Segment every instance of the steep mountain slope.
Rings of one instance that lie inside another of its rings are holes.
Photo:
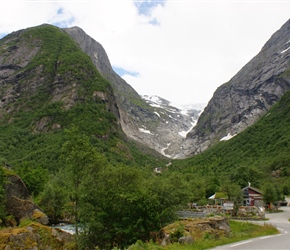
[[[290,30],[290,20],[288,20],[269,40],[258,54],[247,64],[228,82],[218,88],[199,119],[197,124],[188,135],[183,145],[183,157],[199,153],[218,141],[227,135],[232,136],[237,134],[256,122],[258,118],[267,112],[271,106],[277,102],[286,91],[290,89]]]
[[[79,127],[80,131],[90,137],[93,144],[97,147],[98,151],[106,155],[111,162],[122,162],[130,164],[134,163],[134,158],[120,126],[120,116],[113,90],[110,84],[99,73],[89,57],[84,53],[67,33],[56,27],[49,25],[40,26],[14,32],[0,40],[0,154],[0,158],[4,158],[12,165],[40,166],[55,171],[61,168],[60,157],[60,148],[64,141],[64,130],[74,124]],[[143,158],[144,165],[146,161],[141,152],[137,157]]]
[[[171,107],[162,110],[162,107],[157,107],[151,105],[141,98],[137,92],[119,76],[113,71],[107,55],[102,45],[86,34],[83,30],[78,27],[73,27],[71,28],[64,29],[79,45],[82,50],[89,55],[99,72],[112,84],[117,101],[120,114],[120,122],[123,130],[127,136],[152,148],[166,156],[173,158],[179,154],[181,142],[183,141],[183,137],[180,132],[185,131],[189,131],[192,126],[192,119],[196,119],[200,111],[193,111],[193,117],[180,113],[179,116],[184,118],[180,119],[172,118],[178,109]],[[170,143],[170,151],[168,148]]]
[[[230,180],[232,182],[245,186],[250,182],[257,187],[261,187],[266,183],[271,182],[277,184],[281,189],[284,184],[288,189],[284,194],[290,193],[290,156],[289,152],[290,130],[290,91],[288,91],[276,104],[253,125],[249,127],[230,140],[220,142],[201,153],[192,157],[185,159],[176,161],[172,161],[171,170],[175,169],[179,172],[188,173],[194,173],[201,176],[207,176],[207,184],[212,185],[208,180],[215,180],[222,185],[224,181]]]
[[[181,144],[186,135],[195,125],[198,117],[202,110],[197,110],[196,108],[190,107],[186,109],[181,109],[171,106],[170,102],[160,97],[156,96],[145,96],[147,95],[141,97],[153,108],[154,112],[159,118],[159,125],[153,133],[149,130],[144,125],[138,130],[143,133],[146,133],[153,138],[157,136],[165,139],[166,145],[167,146],[160,150],[162,154],[170,158],[177,158],[179,154]]]

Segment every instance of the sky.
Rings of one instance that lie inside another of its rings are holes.
[[[52,24],[62,28],[67,27],[78,26],[103,46],[107,53],[114,70],[141,95],[157,95],[170,101],[177,106],[194,103],[208,103],[217,87],[228,81],[250,60],[255,56],[270,37],[276,31],[290,18],[290,1],[246,1],[225,1],[165,0],[156,1],[152,0],[87,0],[72,1],[66,0],[61,1],[45,0],[40,1],[34,0],[29,1],[19,0],[0,0],[0,38],[14,31],[46,23]]]

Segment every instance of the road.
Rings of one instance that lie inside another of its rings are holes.
[[[221,246],[214,248],[216,250],[238,250],[236,249],[243,250],[253,250],[251,249],[271,250],[276,249],[274,250],[290,249],[290,223],[288,220],[290,217],[290,207],[280,207],[280,210],[283,210],[284,212],[270,214],[266,214],[266,218],[269,218],[269,220],[261,223],[268,223],[273,225],[278,228],[281,233],[277,235],[275,235],[260,237],[230,244]]]

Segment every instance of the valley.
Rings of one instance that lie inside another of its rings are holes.
[[[290,59],[289,41],[290,19],[267,42],[259,53],[234,76],[217,89],[209,103],[205,105],[178,107],[159,96],[140,96],[132,87],[113,71],[108,57],[102,45],[90,37],[80,27],[62,28],[46,24],[13,32],[0,39],[0,227],[12,227],[9,232],[25,242],[34,237],[41,250],[45,237],[42,233],[47,232],[49,244],[68,249],[93,249],[97,247],[104,249],[126,248],[138,242],[158,241],[162,229],[177,220],[176,211],[185,208],[188,203],[208,204],[210,196],[217,192],[222,193],[237,207],[243,204],[245,198],[240,190],[250,183],[264,194],[263,202],[270,207],[284,200],[290,193],[290,158],[289,154],[290,128]],[[56,240],[61,232],[48,230],[45,226],[60,222],[75,224],[76,234],[74,240],[61,234],[61,240]],[[3,249],[16,243],[4,237],[0,244]],[[214,239],[215,232],[209,231],[204,237]]]

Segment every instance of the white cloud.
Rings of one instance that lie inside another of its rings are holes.
[[[164,4],[154,5],[146,15],[139,14],[134,1],[126,1],[35,1],[1,1],[0,34],[44,23],[50,23],[62,26],[79,26],[88,34],[103,45],[108,54],[112,65],[139,74],[135,77],[129,74],[122,77],[141,94],[156,94],[173,102],[182,104],[208,101],[217,87],[228,80],[257,53],[274,32],[280,28],[289,18],[290,2],[261,2],[223,1],[219,2],[207,1],[168,1]],[[153,21],[155,25],[149,24]]]

